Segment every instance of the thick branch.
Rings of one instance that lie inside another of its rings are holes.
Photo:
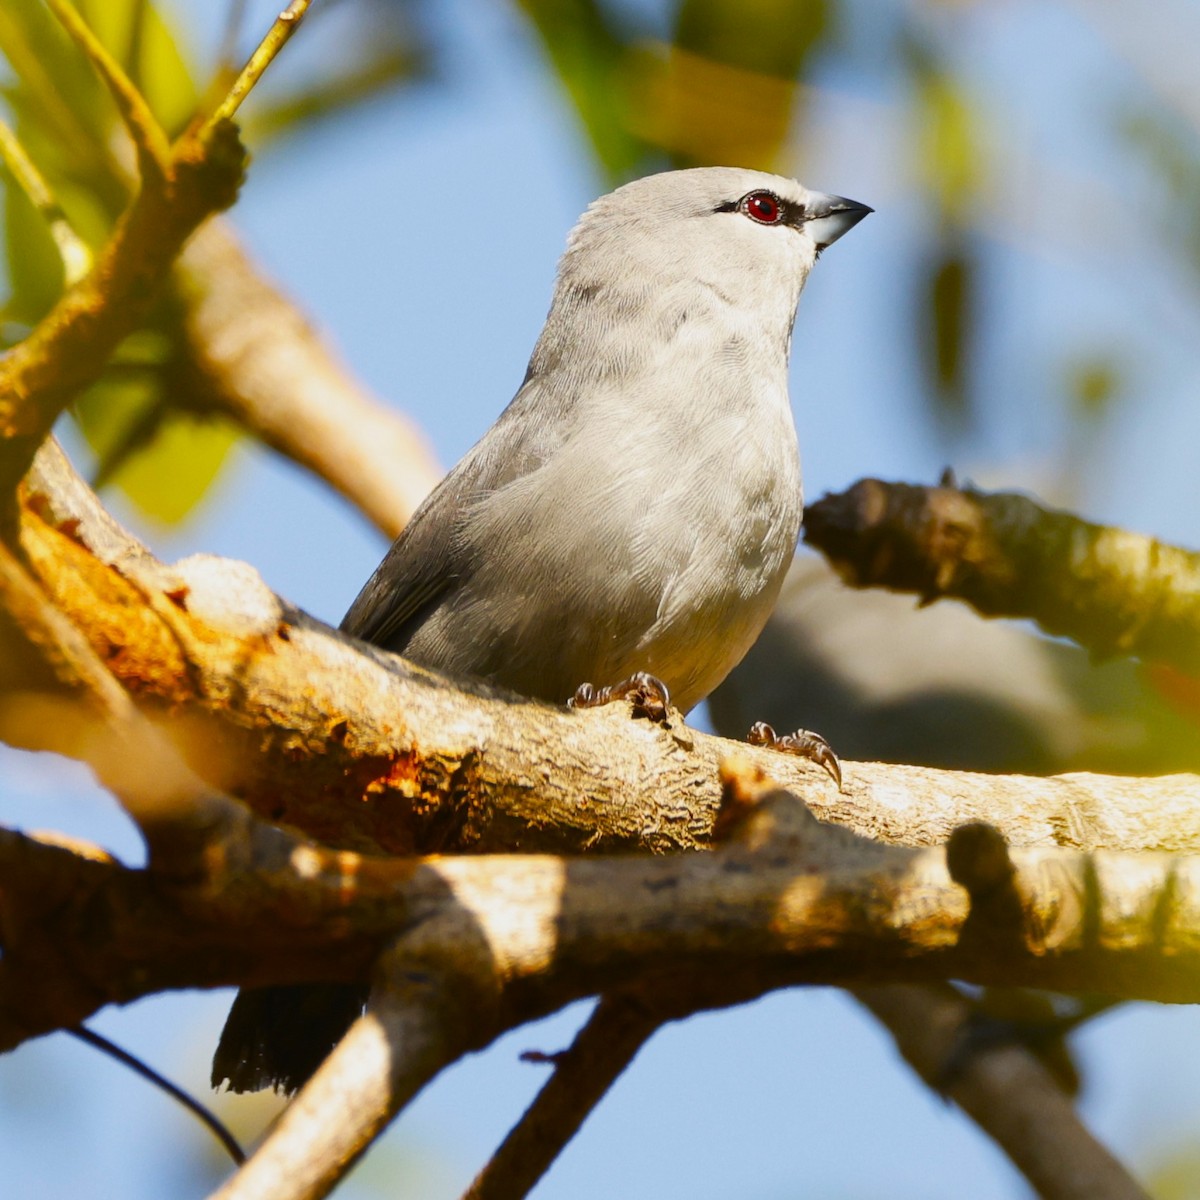
[[[330,844],[406,853],[415,850],[672,850],[707,844],[720,797],[717,769],[732,743],[688,729],[677,717],[664,727],[630,719],[621,706],[580,713],[535,703],[465,681],[462,690],[387,653],[351,642],[275,597],[248,566],[202,556],[163,568],[105,516],[53,448],[46,449],[31,480],[23,513],[22,544],[43,586],[147,712],[171,717],[164,726],[198,774],[221,790],[237,794],[268,820],[292,825]],[[786,755],[746,749],[753,760],[805,799],[819,816],[885,841],[927,845],[942,842],[965,821],[989,820],[1015,845],[1047,844],[1079,847],[1200,849],[1199,781],[1189,775],[1136,779],[1077,774],[1051,778],[1005,777],[876,764],[849,764],[845,792],[836,793],[824,773]],[[52,740],[55,728],[43,724],[37,734]]]
[[[83,857],[12,834],[0,838],[4,953],[0,961],[0,1049],[57,1026],[78,1024],[99,1005],[175,987],[365,979],[380,948],[398,932],[401,938],[388,960],[401,975],[413,958],[453,974],[473,973],[480,991],[500,997],[499,1029],[555,1010],[571,1000],[618,987],[712,977],[745,996],[793,984],[955,979],[1180,1002],[1200,1001],[1200,858],[1038,849],[1012,852],[1012,885],[1020,903],[992,912],[952,881],[943,850],[888,847],[816,822],[792,795],[769,792],[743,820],[734,842],[712,854],[567,860],[543,855],[460,856],[412,862],[297,847],[284,837],[251,855],[234,838],[206,861],[207,875],[169,878]],[[746,777],[740,767],[729,779],[736,789]]]
[[[1200,675],[1200,554],[1043,507],[1015,492],[989,494],[951,486],[930,488],[866,479],[842,495],[827,496],[805,510],[805,540],[824,552],[846,581],[856,587],[880,586],[919,594],[926,602],[943,596],[964,599],[984,615],[1035,619],[1048,633],[1066,636],[1102,655],[1127,654],[1161,662]]]

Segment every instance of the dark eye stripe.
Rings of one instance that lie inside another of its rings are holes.
[[[723,201],[713,211],[723,213],[740,212],[759,224],[800,226],[806,220],[806,213],[803,205],[782,198],[774,193],[759,188],[735,200]],[[778,208],[778,215],[773,219],[766,219],[749,211],[749,206],[752,201],[761,197],[769,198]]]

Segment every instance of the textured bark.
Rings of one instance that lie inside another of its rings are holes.
[[[354,643],[274,596],[247,565],[201,556],[164,568],[102,512],[52,445],[40,457],[22,508],[22,545],[49,598],[72,620],[116,677],[177,745],[196,773],[216,788],[240,797],[260,815],[336,846],[401,853],[443,850],[493,851],[672,850],[707,845],[721,794],[717,769],[732,743],[691,730],[675,715],[665,727],[630,719],[624,706],[577,712],[524,700],[475,683],[452,684],[381,650]],[[997,776],[878,764],[846,764],[846,789],[838,794],[823,771],[786,756],[746,747],[740,751],[806,800],[815,815],[880,840],[912,845],[938,844],[965,821],[988,820],[1015,846],[1200,849],[1200,782],[1190,774],[1144,779],[1077,774],[1047,778]],[[9,709],[0,717],[9,740],[74,752],[76,721],[22,723]]]
[[[1066,636],[1102,656],[1120,653],[1167,663],[1181,670],[1200,675],[1200,554],[1126,531],[1094,524],[1068,513],[1047,509],[1028,497],[1013,493],[990,494],[949,486],[930,488],[866,479],[840,495],[827,496],[805,510],[805,538],[828,556],[847,582],[859,587],[879,586],[916,593],[928,601],[944,597],[962,598],[985,616],[1029,617],[1051,634]]]

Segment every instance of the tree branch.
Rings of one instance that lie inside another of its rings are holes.
[[[241,104],[273,60],[298,28],[310,6],[312,0],[291,0],[286,8],[278,14],[272,26],[220,102],[206,120],[201,132],[202,137],[211,136],[213,130],[233,118]]]
[[[713,855],[662,859],[463,858],[412,863],[302,847],[282,832],[264,840],[222,831],[168,879],[64,855],[21,839],[0,841],[6,921],[0,971],[0,1045],[80,1020],[100,1004],[171,986],[365,979],[382,946],[399,931],[423,931],[418,945],[404,932],[383,982],[419,961],[440,979],[455,978],[486,949],[488,1003],[473,1004],[454,1046],[481,1044],[501,1029],[598,991],[678,980],[729,979],[739,999],[787,983],[948,978],[1177,999],[1197,997],[1191,859],[1042,850],[998,854],[988,837],[959,836],[953,878],[940,851],[887,847],[814,823],[786,797],[766,798],[739,773],[727,776],[726,824],[736,841]],[[232,782],[259,809],[343,843],[483,849],[499,846],[668,850],[710,844],[720,803],[715,767],[730,745],[671,721],[665,729],[631,721],[618,709],[570,713],[472,685],[461,691],[382,652],[353,644],[279,601],[243,566],[203,557],[165,568],[110,520],[52,445],[41,453],[22,506],[22,543],[50,605],[77,620],[89,648],[150,713],[171,710],[170,732],[209,778]],[[875,835],[929,844],[973,816],[994,816],[1020,842],[1194,846],[1196,780],[1011,779],[860,764],[848,771],[849,795],[834,797],[819,774],[789,759],[744,750],[803,789],[815,810]],[[409,1038],[421,1022],[434,1021],[421,1055],[394,1060],[351,1123],[334,1122],[335,1158],[355,1154],[455,1048],[436,1035],[438,1017],[405,1004],[397,1018]],[[314,1158],[311,1195],[336,1177]],[[703,1007],[702,989],[690,983],[683,1004]],[[359,1052],[380,1043],[358,1032]],[[34,624],[10,603],[20,629]]]
[[[1032,1053],[1015,1043],[971,1052],[960,1072],[948,1079],[945,1070],[972,1012],[970,1002],[949,986],[884,986],[856,987],[850,992],[892,1032],[901,1053],[928,1085],[952,1099],[996,1141],[1044,1200],[1146,1200],[1147,1195],[1108,1150],[1084,1128],[1074,1105]]]
[[[61,411],[77,392],[97,379],[115,348],[143,319],[184,242],[206,217],[232,203],[241,179],[245,155],[233,124],[223,113],[232,111],[286,38],[272,33],[241,77],[208,120],[187,132],[171,147],[142,97],[67,0],[52,0],[51,9],[94,65],[115,102],[137,151],[141,184],[91,271],[63,293],[56,305],[27,338],[0,359],[0,494],[6,502]],[[280,19],[285,34],[295,27],[295,8],[307,7],[298,0]]]
[[[464,1053],[485,1043],[477,1013],[467,1013],[462,978],[413,965],[375,1001],[370,1012],[354,1025],[331,1058],[272,1129],[262,1147],[211,1200],[315,1200],[328,1194],[393,1118],[433,1076]]]
[[[996,913],[953,881],[942,848],[889,847],[815,821],[795,796],[776,791],[742,765],[728,768],[726,785],[754,801],[732,843],[712,854],[569,859],[545,855],[456,856],[410,861],[303,847],[281,833],[253,850],[231,835],[186,875],[130,870],[6,833],[0,843],[5,921],[0,977],[0,1046],[86,1018],[97,1007],[172,987],[363,980],[383,944],[400,934],[389,960],[402,972],[413,955],[453,973],[479,970],[476,959],[486,951],[489,987],[502,999],[502,1028],[554,1011],[571,1000],[620,987],[681,978],[721,978],[742,998],[790,984],[945,979],[1182,1002],[1200,1000],[1200,857],[1034,849],[1012,851],[1012,888],[1019,902]]]
[[[143,186],[158,191],[164,190],[171,174],[170,147],[166,136],[145,99],[115,59],[68,0],[46,0],[48,6],[64,29],[91,63],[112,99],[133,145]]]
[[[1193,674],[1200,674],[1200,555],[1122,530],[1093,524],[1067,513],[1047,509],[1016,493],[987,493],[950,486],[927,488],[867,479],[840,495],[828,496],[805,509],[805,540],[825,553],[846,582],[856,587],[880,586],[919,594],[925,602],[948,596],[965,600],[984,616],[1031,617],[1050,634],[1067,636],[1100,655],[1126,654],[1166,663]]]
[[[201,555],[164,568],[107,518],[58,453],[48,447],[31,477],[22,509],[21,545],[45,593],[79,628],[114,675],[162,725],[191,768],[216,789],[237,795],[268,821],[289,824],[329,844],[408,854],[416,850],[672,850],[707,845],[720,799],[717,769],[732,743],[691,730],[677,716],[664,726],[629,720],[621,705],[582,713],[533,702],[467,680],[457,686],[381,650],[352,642],[275,597],[247,566]],[[1050,844],[1081,847],[1200,849],[1200,820],[1194,775],[1141,779],[1077,774],[1044,779],[973,774],[880,764],[847,764],[845,792],[836,794],[823,772],[789,756],[747,748],[744,753],[805,799],[818,816],[883,840],[926,845],[942,842],[965,821],[988,820],[1014,845]],[[34,732],[9,731],[17,742],[55,749],[55,728],[42,722]]]
[[[524,1200],[648,1039],[667,1018],[640,992],[608,993],[601,1000],[568,1049],[552,1056],[553,1074],[466,1192],[461,1200]]]
[[[382,405],[349,375],[292,303],[260,275],[224,221],[214,219],[201,228],[185,248],[174,271],[177,286],[185,301],[184,329],[196,368],[200,370],[212,402],[257,438],[327,482],[391,538],[398,533],[440,476],[427,440],[405,416]]]

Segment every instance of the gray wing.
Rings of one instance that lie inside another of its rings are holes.
[[[423,502],[345,614],[340,628],[351,635],[387,648],[401,650],[431,611],[471,574],[473,564],[461,530],[472,505],[484,496],[537,468],[565,439],[567,422],[563,406],[547,403],[547,389],[535,378],[527,380],[499,419]]]

